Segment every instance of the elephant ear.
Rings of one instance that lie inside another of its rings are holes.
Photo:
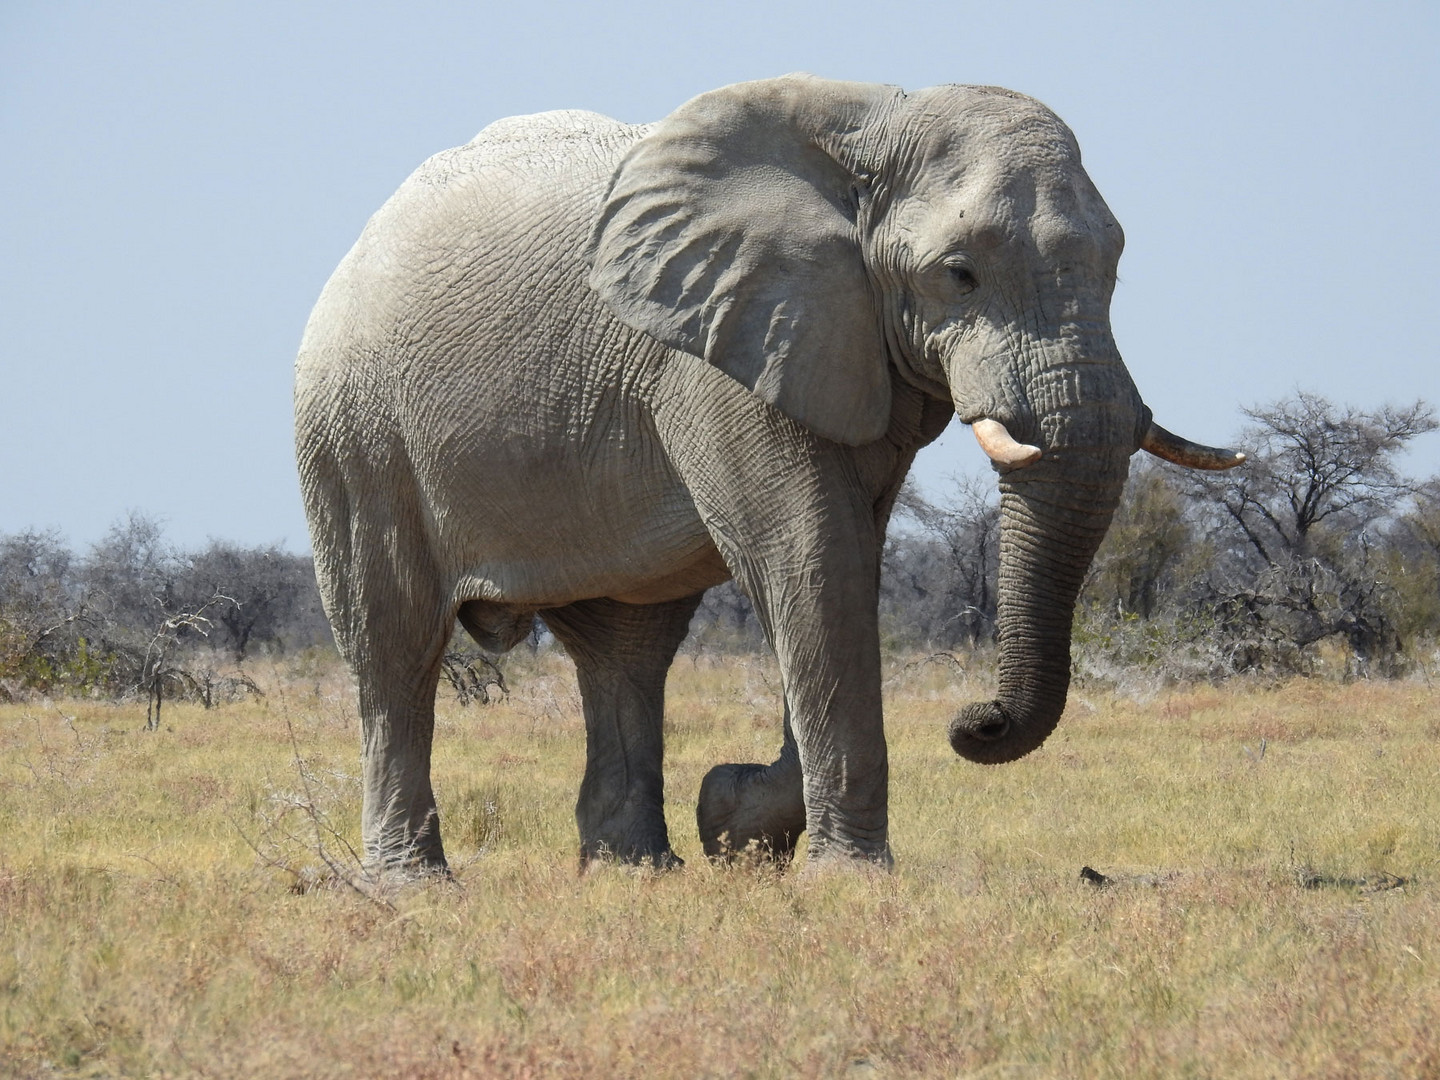
[[[662,121],[630,150],[617,169],[590,243],[591,284],[621,320],[670,346],[706,359],[816,435],[857,446],[881,437],[888,427],[891,401],[887,351],[875,297],[862,257],[860,220],[866,171],[859,165],[866,130],[900,92],[892,88],[789,76],[727,87],[695,98]]]

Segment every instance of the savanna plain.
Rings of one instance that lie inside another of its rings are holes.
[[[542,652],[513,661],[507,699],[462,707],[442,688],[434,773],[454,881],[374,886],[358,872],[358,725],[349,688],[332,666],[294,661],[249,673],[265,696],[214,708],[167,704],[160,731],[144,731],[145,706],[62,700],[0,706],[0,1075],[137,1077],[1440,1076],[1440,694],[1428,680],[1243,682],[1127,693],[1079,684],[1059,730],[1040,751],[1015,764],[988,769],[957,760],[944,735],[956,706],[990,689],[983,664],[894,661],[886,683],[894,873],[808,873],[748,860],[711,866],[699,851],[692,810],[702,774],[718,761],[769,761],[778,746],[781,709],[774,667],[754,658],[681,657],[670,677],[667,760],[670,830],[685,869],[662,874],[604,866],[579,872],[572,807],[583,765],[583,724],[572,672],[562,654]]]

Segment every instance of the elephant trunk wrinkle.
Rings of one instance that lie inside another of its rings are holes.
[[[1123,471],[1117,481],[1112,474],[1095,486],[1101,495],[1082,512],[1063,482],[1002,484],[999,595],[997,638],[1000,648],[999,691],[995,700],[967,704],[951,722],[948,733],[952,747],[959,755],[983,765],[1013,761],[1039,747],[1054,729],[1064,709],[1070,680],[1070,645],[1074,606],[1089,565],[1105,534],[1123,485]]]

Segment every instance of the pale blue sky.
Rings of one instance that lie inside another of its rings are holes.
[[[1089,170],[1128,234],[1112,321],[1132,372],[1160,422],[1197,440],[1224,441],[1241,424],[1239,406],[1303,388],[1362,406],[1440,397],[1435,260],[1440,237],[1440,3],[1426,2],[923,2],[529,3],[213,2],[2,0],[0,21],[0,532],[53,526],[85,545],[130,507],[156,514],[181,545],[217,538],[308,546],[290,449],[291,360],[311,303],[366,219],[421,160],[503,116],[560,107],[592,108],[632,122],[657,119],[694,94],[726,83],[796,71],[918,88],[946,81],[1001,84],[1043,99],[1077,131]],[[981,464],[967,430],[956,427],[918,466],[927,487]],[[1407,464],[1417,474],[1440,473],[1440,432],[1422,439]]]

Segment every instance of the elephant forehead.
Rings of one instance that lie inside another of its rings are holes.
[[[1082,166],[1078,145],[1068,128],[1050,110],[1035,100],[995,88],[943,87],[911,96],[896,126],[898,186],[904,191],[899,204],[911,203],[949,221],[958,234],[977,235],[988,228],[1012,231],[1040,217],[1110,217]]]
[[[911,197],[893,205],[887,224],[902,233],[919,256],[939,256],[954,250],[985,251],[1021,244],[1048,260],[1076,258],[1098,249],[1118,255],[1124,239],[1119,226],[1083,172],[1047,177],[1005,162],[984,161],[961,173],[922,178],[912,190]]]
[[[908,146],[922,171],[962,170],[978,162],[999,160],[1027,169],[1079,167],[1079,147],[1068,127],[1049,109],[1037,101],[1012,92],[989,87],[946,86],[910,95],[897,119],[900,141]]]
[[[978,160],[964,170],[939,170],[916,178],[907,198],[896,200],[885,220],[921,263],[959,250],[980,254],[1007,249],[1028,252],[1046,265],[1093,266],[1117,262],[1124,245],[1123,231],[1084,171],[1078,167],[1034,169],[1010,156]]]

